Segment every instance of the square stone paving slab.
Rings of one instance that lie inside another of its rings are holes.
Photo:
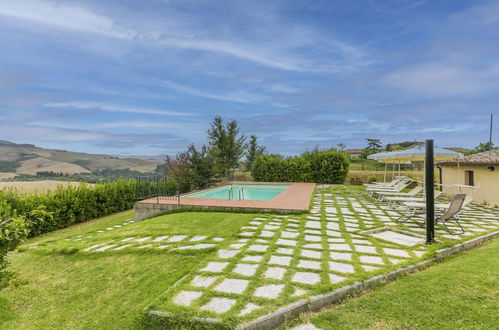
[[[181,291],[173,298],[173,302],[178,305],[185,306],[190,306],[192,302],[202,296],[202,292],[194,291]]]
[[[236,304],[236,300],[227,298],[214,297],[206,304],[200,307],[201,310],[211,311],[219,314],[227,312],[231,309],[234,304]]]
[[[224,270],[226,266],[230,263],[226,262],[209,262],[207,266],[205,268],[201,269],[201,271],[214,272],[220,272]]]
[[[273,299],[277,298],[282,291],[285,285],[281,284],[270,284],[272,285],[267,285],[259,287],[256,289],[253,295],[257,297],[261,297],[266,298]]]
[[[232,271],[235,273],[246,276],[253,276],[256,271],[258,267],[258,265],[256,264],[244,264],[240,263],[242,264],[237,264],[234,270]]]
[[[275,255],[271,256],[269,261],[268,264],[278,265],[289,266],[291,261],[291,257],[283,256],[273,256]]]
[[[212,277],[208,276],[204,276],[198,275],[194,277],[195,278],[191,281],[190,285],[198,287],[203,287],[205,288],[210,286],[216,281],[218,277],[216,276]]]
[[[248,280],[238,279],[224,279],[221,283],[217,285],[214,289],[216,291],[227,293],[232,293],[239,294],[243,293],[246,288],[247,287],[249,282]]]
[[[335,271],[343,273],[354,273],[355,271],[354,266],[350,264],[335,262],[331,262],[331,261],[327,263],[329,263],[329,267],[331,271]]]
[[[292,282],[306,284],[312,285],[317,283],[320,282],[320,275],[316,273],[308,272],[296,272],[292,278]]]
[[[278,280],[281,280],[283,277],[286,271],[286,269],[281,267],[270,267],[265,271],[264,275],[266,278],[270,278]]]
[[[404,234],[397,232],[387,230],[381,232],[369,234],[371,236],[391,242],[407,246],[413,246],[418,244],[425,243],[425,239],[423,238],[413,236]]]

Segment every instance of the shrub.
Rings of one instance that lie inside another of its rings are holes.
[[[15,210],[4,200],[0,200],[0,289],[1,289],[7,286],[13,275],[12,273],[7,271],[6,268],[8,264],[7,257],[8,252],[14,250],[21,242],[25,240],[33,227],[41,223],[45,219],[50,219],[51,214],[45,210],[44,206],[40,206],[33,210],[27,215],[19,216]]]
[[[349,162],[347,157],[344,153],[333,150],[324,151],[314,150],[315,151],[306,152],[299,156],[283,158],[281,155],[259,155],[256,160],[252,168],[252,176],[256,181],[279,182],[304,182],[327,183],[343,183],[348,172]]]
[[[92,187],[82,184],[76,187],[72,186],[65,187],[59,186],[56,190],[34,195],[24,195],[14,190],[0,191],[0,200],[6,201],[11,208],[17,211],[18,214],[28,214],[42,205],[44,205],[47,211],[51,213],[50,217],[46,216],[45,221],[39,223],[31,228],[29,235],[31,237],[55,230],[63,228],[73,224],[87,221],[91,219],[132,208],[136,198],[136,187],[135,180],[118,180],[108,183],[98,184]]]
[[[368,180],[369,183],[378,182],[379,182],[379,178],[375,175],[373,175],[369,177]]]

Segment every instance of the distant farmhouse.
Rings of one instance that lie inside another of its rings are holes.
[[[350,159],[356,159],[360,158],[361,155],[364,150],[365,149],[346,149],[344,152],[347,154]]]
[[[441,178],[443,184],[454,184],[458,183],[473,186],[477,186],[475,201],[479,203],[485,203],[492,206],[499,205],[499,149],[487,151],[466,156],[462,159],[458,161],[445,161],[438,164],[441,169]],[[448,190],[449,193],[455,193],[459,192],[459,188],[453,188]]]

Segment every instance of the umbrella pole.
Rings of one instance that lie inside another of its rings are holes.
[[[395,175],[395,169],[394,165],[396,164],[392,164],[392,181],[394,179]]]
[[[384,174],[384,183],[386,183],[386,179],[387,169],[387,164],[385,161]]]
[[[434,204],[435,204],[434,197],[434,155],[433,140],[426,140],[425,170],[425,178],[426,200],[426,243],[429,244],[434,242],[435,234],[434,222],[435,218],[434,213],[435,215]]]
[[[398,174],[399,178],[401,174],[400,171],[401,173],[400,164],[400,160],[398,163]]]

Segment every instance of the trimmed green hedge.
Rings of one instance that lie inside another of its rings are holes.
[[[72,186],[64,187],[60,186],[55,190],[44,193],[31,195],[21,194],[14,190],[8,190],[0,191],[0,200],[4,200],[19,214],[28,214],[42,205],[45,206],[45,210],[51,213],[52,215],[31,229],[30,236],[31,237],[66,227],[73,224],[108,215],[113,213],[130,209],[136,200],[136,187],[135,180],[118,180],[113,182],[98,184],[92,187],[82,184],[76,187]]]
[[[252,176],[256,181],[275,182],[310,182],[321,183],[340,184],[344,182],[348,173],[349,161],[345,153],[332,150],[327,151],[317,151],[307,152],[299,156],[285,158],[279,155],[262,155],[258,156],[252,168]]]

